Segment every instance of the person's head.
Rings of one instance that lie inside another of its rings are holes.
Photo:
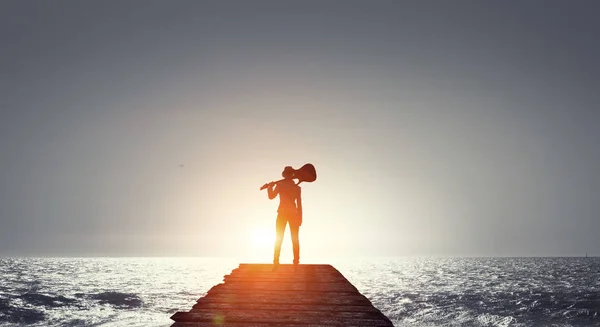
[[[290,166],[286,166],[282,172],[282,177],[286,179],[292,179],[294,176],[295,170]]]

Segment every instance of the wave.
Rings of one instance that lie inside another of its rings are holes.
[[[478,292],[471,290],[459,293],[448,292],[422,293],[401,293],[397,292],[393,295],[389,294],[385,297],[393,299],[392,303],[388,302],[379,304],[383,310],[389,312],[392,319],[401,322],[415,321],[434,323],[453,321],[484,326],[518,326],[520,322],[534,323],[534,325],[543,325],[567,321],[570,323],[588,325],[592,323],[600,324],[600,292],[585,293],[581,292],[553,292],[532,290],[528,292]]]
[[[143,302],[136,293],[125,293],[113,291],[107,291],[105,292],[88,294],[80,293],[74,294],[75,299],[60,295],[53,295],[41,293],[32,293],[30,292],[14,297],[20,299],[29,304],[34,306],[53,307],[71,306],[84,307],[83,302],[86,300],[91,300],[96,302],[99,304],[105,304],[120,308],[138,308],[143,306]]]
[[[132,293],[110,292],[102,292],[104,293],[95,294],[91,295],[90,298],[98,300],[100,304],[108,304],[116,307],[125,308],[138,308],[143,306],[143,302],[137,295]]]
[[[28,303],[35,306],[54,307],[59,307],[72,305],[77,303],[77,299],[68,298],[60,295],[56,296],[38,293],[26,293],[17,297]]]
[[[11,306],[9,299],[0,299],[0,322],[5,322],[13,324],[32,324],[44,321],[46,318],[46,314],[39,310],[31,308],[26,308]]]
[[[7,323],[11,325],[22,325],[37,324],[45,322],[48,318],[45,312],[54,309],[62,307],[70,307],[80,310],[86,310],[90,308],[90,301],[96,304],[91,305],[109,305],[118,310],[123,310],[136,309],[143,306],[143,302],[138,295],[131,293],[125,293],[110,291],[91,294],[76,293],[73,297],[43,293],[28,292],[18,295],[2,295],[5,297],[0,297],[0,325],[4,326],[3,323]],[[67,326],[79,326],[88,324],[84,320],[76,319],[66,323]]]

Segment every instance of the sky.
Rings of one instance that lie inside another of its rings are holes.
[[[0,256],[229,256],[271,261],[277,202],[258,189],[266,182],[279,179],[284,166],[316,165],[318,179],[302,185],[304,221],[299,234],[304,262],[328,256],[567,256],[600,255],[600,146],[600,44],[598,40],[600,5],[597,1],[228,1],[141,1],[52,1],[3,0],[0,8]],[[284,241],[282,258],[292,255],[288,229]]]

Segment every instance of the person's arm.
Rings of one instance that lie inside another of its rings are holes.
[[[272,182],[270,182],[268,188],[267,187],[268,192],[268,196],[271,200],[275,198],[279,192],[279,190],[276,184]]]

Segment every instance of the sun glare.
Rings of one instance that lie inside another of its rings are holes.
[[[274,242],[275,238],[274,232],[273,230],[269,230],[265,228],[256,228],[252,230],[251,238],[252,236],[252,242],[255,247],[261,247],[272,246]]]

